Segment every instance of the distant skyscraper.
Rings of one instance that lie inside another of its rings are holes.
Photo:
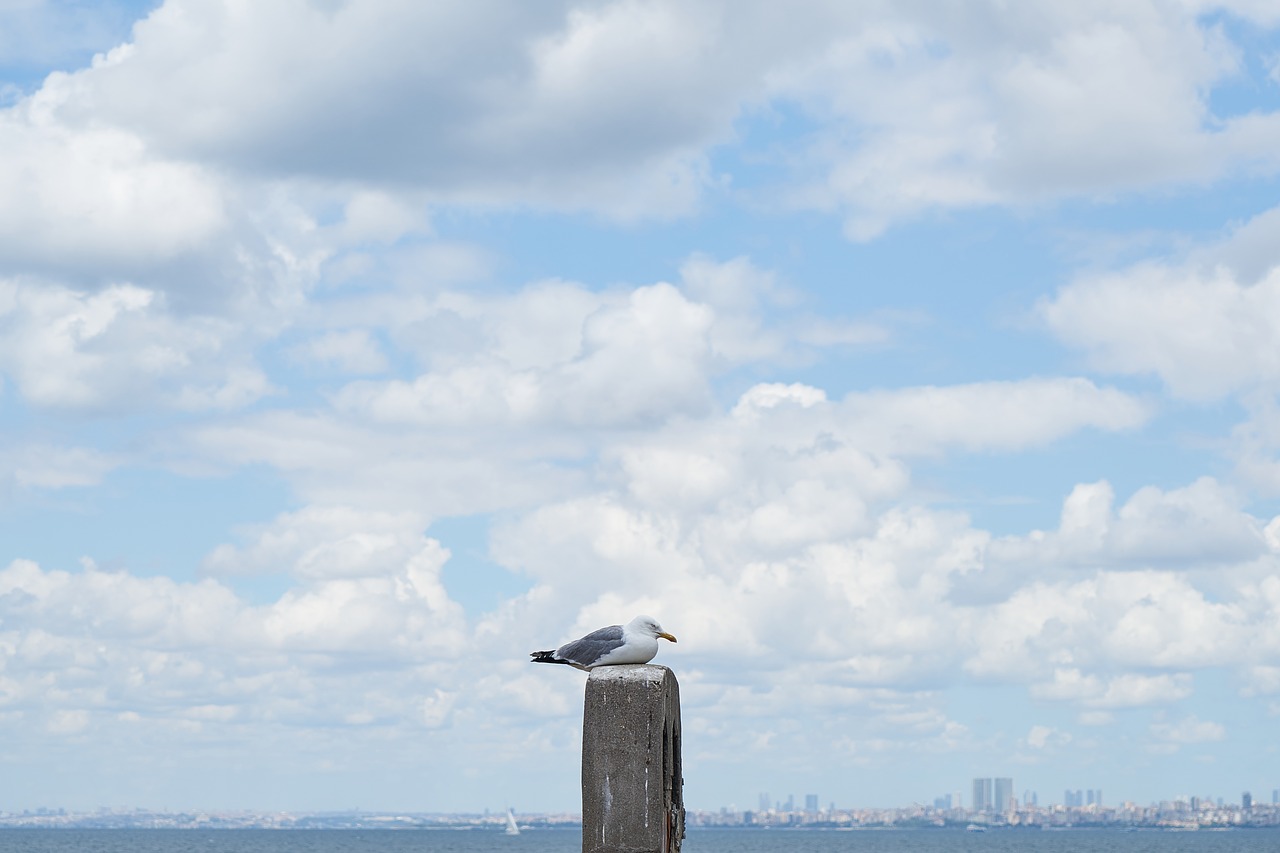
[[[994,778],[994,796],[993,811],[1000,813],[1004,813],[1010,811],[1012,806],[1013,790],[1013,779],[1007,778]]]
[[[1251,811],[1253,803],[1251,793],[1247,791],[1242,793],[1242,810],[1246,812]]]
[[[989,778],[974,778],[973,783],[972,810],[976,812],[987,812],[992,810],[994,804],[993,799],[993,780]]]
[[[767,812],[771,810],[772,806],[772,802],[770,796],[766,791],[759,794],[758,803],[759,812]]]
[[[795,803],[793,794],[789,794],[783,810],[784,812],[791,813],[795,811]]]
[[[817,794],[807,794],[805,801],[805,811],[809,813],[817,813],[819,810],[819,799]]]
[[[1272,804],[1280,804],[1280,789],[1273,789],[1272,794]]]
[[[1095,793],[1093,789],[1088,789],[1086,793],[1086,805],[1093,805],[1095,801],[1094,797]]]

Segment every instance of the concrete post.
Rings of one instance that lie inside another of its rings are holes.
[[[655,665],[621,665],[596,668],[588,675],[584,711],[582,780],[583,802],[583,853],[679,853],[684,833],[679,686],[670,669]]]

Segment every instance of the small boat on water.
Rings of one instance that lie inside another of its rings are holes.
[[[515,819],[512,809],[509,807],[507,811],[507,826],[506,824],[505,834],[510,835],[519,835],[520,831]]]
[[[986,828],[984,826],[977,824],[971,823],[966,826],[966,831],[971,832],[985,832]]]

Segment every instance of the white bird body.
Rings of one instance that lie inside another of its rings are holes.
[[[532,662],[566,664],[587,671],[599,666],[647,663],[657,655],[660,637],[676,643],[676,638],[662,629],[658,622],[651,617],[642,615],[636,617],[625,625],[614,625],[599,629],[561,646],[553,651],[542,651],[531,653]]]

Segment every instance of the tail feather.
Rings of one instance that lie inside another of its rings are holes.
[[[570,661],[555,657],[555,650],[550,650],[546,651],[539,651],[531,653],[531,662],[538,663],[543,663],[573,665]]]

